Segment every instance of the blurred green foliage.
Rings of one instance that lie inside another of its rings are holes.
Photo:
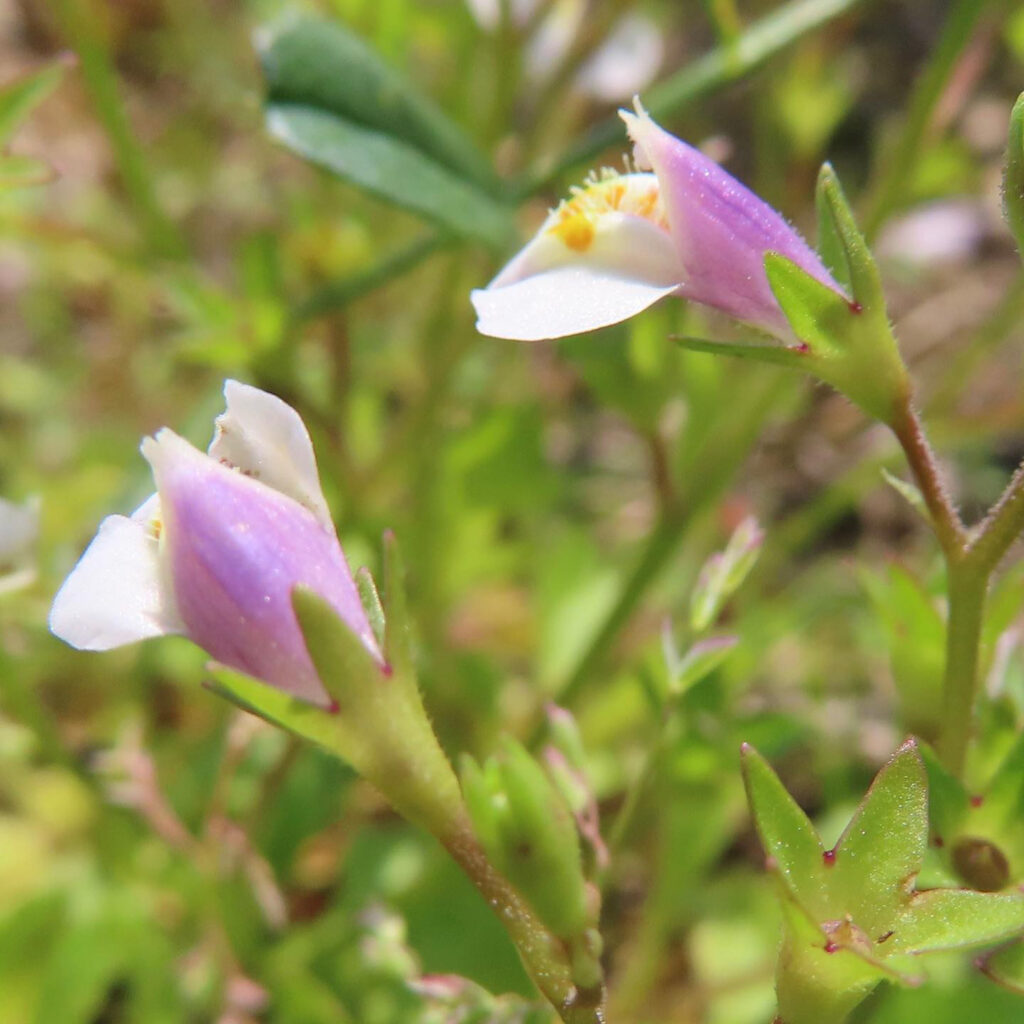
[[[907,730],[930,738],[939,688],[943,580],[928,530],[881,473],[901,468],[894,443],[844,401],[784,370],[687,351],[669,339],[704,333],[708,315],[676,303],[594,336],[528,346],[477,337],[468,298],[592,163],[618,164],[626,146],[609,99],[587,90],[581,74],[622,17],[647,19],[663,45],[630,80],[674,132],[713,145],[732,170],[810,232],[819,163],[833,161],[876,247],[898,336],[940,451],[956,464],[959,501],[968,513],[987,507],[1022,454],[1020,261],[997,208],[1008,117],[1024,73],[1024,17],[1010,3],[913,0],[675,3],[665,0],[517,3],[326,0],[294,5],[344,37],[349,62],[316,70],[316,56],[291,55],[309,78],[296,93],[266,32],[287,12],[270,0],[26,0],[0,12],[0,144],[0,496],[42,502],[34,581],[0,593],[0,1024],[529,1022],[547,1021],[497,920],[433,842],[400,821],[346,767],[244,715],[204,690],[204,655],[176,638],[98,656],[72,653],[46,632],[48,602],[105,514],[133,509],[150,488],[137,441],[166,423],[201,444],[228,374],[281,394],[306,418],[349,561],[379,570],[382,529],[393,528],[404,546],[424,699],[447,751],[487,758],[505,732],[533,744],[551,699],[577,715],[610,852],[602,921],[615,1022],[768,1024],[780,920],[743,798],[738,745],[755,744],[829,841]],[[676,692],[661,650],[665,617],[683,634],[700,568],[750,512],[766,531],[761,558],[712,624],[738,641]],[[995,776],[1024,720],[1020,569],[997,581],[985,636],[988,680],[972,777],[981,791]],[[921,992],[881,987],[856,1017],[871,1024],[1018,1019],[1022,1003],[953,954]],[[393,106],[347,108],[346,74],[389,92]],[[989,960],[989,972],[1020,988],[1019,950]],[[576,27],[561,47],[541,44],[560,16]],[[421,975],[461,974],[482,987],[422,983]],[[931,216],[929,232],[912,234],[909,215]]]

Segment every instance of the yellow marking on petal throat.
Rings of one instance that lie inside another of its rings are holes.
[[[590,216],[584,213],[576,213],[562,219],[550,229],[569,248],[578,252],[585,252],[592,244],[595,233],[595,227]]]
[[[557,220],[547,229],[575,252],[586,252],[594,241],[597,223],[603,214],[618,212],[641,217],[663,228],[667,228],[667,221],[661,206],[659,189],[656,180],[637,188],[635,180],[631,183],[615,172],[605,170],[597,177],[591,177],[584,186],[574,188],[570,199],[564,200],[556,210]]]

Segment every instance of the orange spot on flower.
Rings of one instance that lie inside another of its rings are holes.
[[[591,179],[584,187],[574,189],[572,197],[560,204],[555,221],[548,230],[574,251],[585,252],[593,242],[598,221],[604,215],[615,211],[643,218],[667,230],[667,222],[660,201],[660,194],[656,180],[638,187],[635,179],[631,180],[619,176]]]
[[[551,229],[554,234],[561,239],[566,246],[578,252],[585,252],[592,244],[595,232],[595,227],[591,220],[585,213],[575,213],[563,219]]]

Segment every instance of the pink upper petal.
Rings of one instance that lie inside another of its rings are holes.
[[[324,527],[311,511],[290,497],[218,463],[166,429],[142,448],[153,467],[161,503],[166,570],[170,574],[177,608],[189,637],[219,661],[305,699],[325,705],[328,699],[310,658],[290,603],[294,586],[305,585],[322,595],[377,659],[381,658],[343,553],[333,531]]]
[[[771,250],[785,256],[819,281],[842,295],[842,291],[815,253],[781,215],[708,157],[659,127],[641,110],[639,114],[621,113],[636,147],[637,162],[650,166],[657,175],[670,229],[685,275],[683,295],[777,335],[790,336],[792,331],[770,288],[764,268],[764,255]]]

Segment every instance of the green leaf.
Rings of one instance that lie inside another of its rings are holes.
[[[737,637],[715,637],[699,642],[692,647],[674,664],[670,665],[669,693],[673,695],[680,695],[715,671],[729,656],[736,646]]]
[[[402,140],[342,119],[332,113],[303,105],[275,103],[267,108],[267,127],[273,136],[294,151],[376,196],[409,210],[460,236],[475,239],[496,247],[505,245],[513,235],[512,213],[470,183],[460,178]]]
[[[898,919],[888,943],[892,953],[909,952],[924,952],[967,947],[1000,941],[1024,933],[1024,895],[1018,892],[1000,893],[987,893],[966,889],[934,889],[914,894]]]
[[[1024,996],[1024,942],[1016,942],[995,951],[980,962],[981,970],[991,979],[1006,988]]]
[[[492,862],[500,868],[501,864],[501,853],[499,841],[498,811],[495,800],[496,794],[491,784],[492,780],[470,754],[464,753],[459,757],[459,776],[462,793],[477,836]]]
[[[672,339],[686,349],[718,355],[723,355],[786,366],[797,369],[808,370],[809,349],[802,345],[785,345],[776,341],[752,342],[710,339],[692,336],[676,335]]]
[[[503,849],[502,863],[511,881],[522,891],[544,922],[561,938],[571,938],[581,933],[589,924],[580,844],[574,818],[568,805],[541,767],[521,744],[507,737],[497,760],[508,813],[500,817],[498,823]]]
[[[338,21],[305,16],[289,16],[256,34],[256,43],[266,81],[268,103],[272,105],[305,106],[403,142],[460,176],[492,188],[497,182],[487,161],[451,120],[427,98],[421,89],[385,62],[358,37]]]
[[[0,90],[0,148],[5,147],[24,118],[56,88],[68,67],[74,60],[69,58],[61,58],[4,85]]]
[[[1024,258],[1024,92],[1015,102],[1010,118],[1006,160],[1003,179],[1003,203],[1006,220],[1017,242],[1019,252]]]
[[[208,685],[211,691],[233,703],[238,707],[288,731],[337,753],[339,721],[336,716],[323,709],[299,700],[258,680],[212,661],[207,667],[214,680]]]
[[[879,772],[859,807],[835,847],[835,860],[831,869],[833,890],[860,927],[874,938],[891,928],[921,867],[927,843],[927,776],[914,740],[908,740]]]
[[[488,164],[457,127],[412,84],[339,23],[310,17],[290,17],[258,35],[257,43],[267,85],[267,122],[269,131],[289,148],[376,196],[411,211],[461,237],[476,239],[499,248],[513,237],[513,211],[494,198],[500,187]]]
[[[695,633],[702,633],[712,625],[724,604],[739,588],[757,561],[763,541],[763,534],[754,517],[748,517],[734,531],[724,551],[711,557],[703,566],[692,594],[690,615],[691,627]]]
[[[790,892],[798,896],[803,904],[816,913],[822,908],[823,883],[825,879],[824,850],[818,834],[805,814],[792,798],[770,766],[753,747],[744,743],[741,756],[743,776],[749,803],[769,866],[775,870]]]

